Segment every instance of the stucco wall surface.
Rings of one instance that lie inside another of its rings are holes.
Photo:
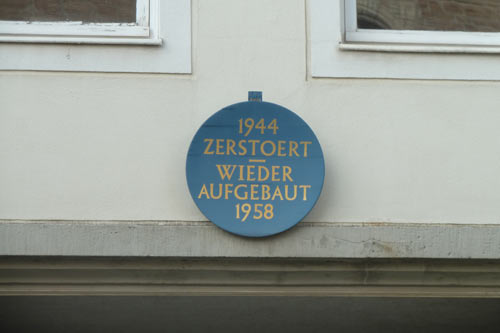
[[[193,75],[5,71],[0,73],[0,219],[117,220],[205,221],[188,193],[184,169],[188,146],[195,132],[205,119],[224,106],[246,100],[249,89],[263,91],[264,100],[280,104],[299,114],[315,132],[322,145],[326,164],[326,177],[322,195],[305,222],[373,222],[495,224],[500,222],[500,133],[499,82],[415,80],[314,79],[309,74],[307,3],[301,0],[214,0],[206,1],[194,0],[192,7],[193,41]]]

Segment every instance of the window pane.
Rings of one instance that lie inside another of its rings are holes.
[[[100,23],[131,23],[136,21],[136,0],[0,0],[0,20],[17,21],[78,21]]]
[[[489,32],[500,32],[500,0],[357,0],[357,14],[358,28],[367,29],[419,30],[446,31]]]

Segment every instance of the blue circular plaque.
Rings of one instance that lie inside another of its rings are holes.
[[[313,207],[320,195],[324,178],[324,161],[320,144],[310,127],[297,115],[284,107],[271,103],[255,101],[234,104],[224,108],[213,115],[202,125],[195,135],[189,148],[186,166],[186,174],[188,186],[194,201],[204,215],[222,229],[241,236],[262,237],[279,233],[290,228],[299,222]]]

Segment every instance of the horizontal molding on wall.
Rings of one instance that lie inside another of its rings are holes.
[[[346,260],[292,259],[207,259],[151,258],[114,258],[0,257],[0,295],[132,295],[213,296],[229,295],[244,296],[365,296],[414,297],[500,297],[500,261],[470,260]]]
[[[37,220],[0,220],[0,255],[9,256],[46,256],[129,257],[177,257],[294,258],[377,258],[500,259],[500,225],[472,225],[391,223],[325,223],[303,222],[283,233],[270,237],[257,239],[245,238],[229,234],[209,222],[169,221],[90,221],[68,220],[63,221]]]

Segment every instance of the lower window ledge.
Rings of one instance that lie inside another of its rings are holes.
[[[114,45],[134,45],[157,46],[162,45],[162,38],[106,38],[84,37],[50,37],[28,36],[0,36],[0,43],[30,43],[53,44],[83,44]]]
[[[372,43],[357,43],[341,42],[339,45],[339,49],[343,51],[355,51],[378,52],[389,52],[412,53],[437,53],[460,54],[500,54],[500,46],[480,46],[448,45],[411,44]]]

